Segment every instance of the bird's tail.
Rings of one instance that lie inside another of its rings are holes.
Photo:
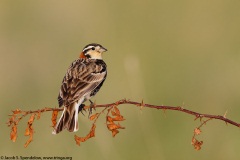
[[[78,109],[79,107],[77,103],[74,103],[72,104],[67,107],[64,106],[64,109],[60,118],[58,121],[58,122],[54,128],[54,131],[53,129],[52,134],[57,134],[62,131],[62,130],[66,128],[69,132],[74,132],[78,131]]]

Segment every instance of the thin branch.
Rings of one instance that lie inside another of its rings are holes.
[[[203,141],[198,141],[195,137],[201,133],[200,128],[210,120],[216,119],[225,122],[226,124],[230,124],[234,126],[240,127],[240,123],[234,121],[226,118],[226,112],[223,116],[219,115],[204,114],[189,110],[179,106],[174,107],[172,106],[167,106],[161,105],[161,106],[149,104],[145,104],[143,101],[139,102],[132,101],[124,99],[113,103],[96,105],[95,103],[92,108],[103,108],[101,112],[95,114],[90,117],[90,120],[94,120],[93,121],[92,127],[89,133],[84,137],[79,137],[75,135],[75,140],[78,145],[80,145],[80,142],[83,142],[95,136],[96,122],[100,115],[104,114],[104,110],[108,109],[106,116],[106,123],[107,127],[112,133],[112,137],[119,133],[119,129],[125,129],[120,124],[114,122],[125,120],[117,107],[124,104],[130,104],[136,107],[140,107],[140,109],[146,108],[168,110],[173,110],[186,113],[195,116],[195,120],[198,119],[202,120],[202,118],[206,118],[208,120],[201,121],[201,125],[194,129],[194,134],[192,138],[192,144],[196,150],[200,150],[203,143]],[[13,142],[15,142],[17,138],[17,128],[18,124],[22,119],[28,115],[32,115],[28,121],[28,124],[25,132],[25,136],[29,136],[29,138],[25,145],[26,148],[32,140],[33,134],[34,134],[34,130],[32,125],[34,121],[35,115],[39,120],[42,113],[52,111],[52,127],[54,127],[56,123],[58,112],[63,111],[63,107],[61,108],[45,108],[32,111],[23,111],[19,109],[13,110],[7,123],[7,124],[11,129],[10,137]],[[84,108],[85,110],[90,108],[90,106],[85,106]]]
[[[193,111],[186,109],[183,108],[179,106],[175,107],[171,106],[166,106],[162,105],[160,106],[156,105],[146,104],[142,102],[141,103],[128,100],[123,99],[123,100],[118,101],[114,103],[99,105],[95,105],[96,109],[98,107],[106,107],[114,105],[129,104],[135,105],[135,106],[151,108],[157,109],[168,110],[173,110],[183,112],[188,114],[193,115],[196,117],[195,120],[199,118],[204,118],[217,119],[225,122],[235,126],[240,127],[240,123],[238,123],[229,119],[224,116],[218,115],[204,114]]]
[[[218,115],[204,114],[196,112],[191,110],[185,109],[179,106],[175,107],[171,106],[166,106],[162,105],[160,106],[156,105],[148,104],[143,103],[143,100],[141,103],[139,102],[132,101],[124,99],[122,100],[120,100],[113,103],[106,104],[94,105],[94,108],[106,107],[110,107],[115,105],[130,104],[141,107],[152,108],[156,109],[169,110],[173,110],[183,112],[188,114],[193,115],[196,117],[195,120],[199,118],[201,119],[204,118],[217,119],[225,122],[235,126],[240,127],[240,123],[238,123],[225,117],[225,116]],[[23,111],[26,113],[22,116],[26,116],[26,115],[35,113],[51,111],[61,111],[64,109],[62,108],[44,108],[44,109],[32,111]],[[86,106],[85,109],[88,109],[89,107],[90,106]]]

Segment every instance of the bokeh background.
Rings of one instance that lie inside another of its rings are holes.
[[[199,1],[185,0],[154,0],[150,1],[136,0],[123,1],[109,0],[68,1],[64,0],[24,0],[20,1],[8,0],[0,0],[0,75],[0,113],[1,119],[0,128],[0,156],[69,156],[75,159],[113,159],[118,160],[127,159],[152,160],[159,159],[163,160],[182,159],[216,159],[220,160],[240,158],[240,129],[217,120],[211,121],[202,128],[202,133],[198,138],[204,141],[202,151],[195,151],[191,143],[194,128],[200,125],[199,121],[194,121],[194,117],[180,112],[155,110],[144,108],[141,112],[139,108],[129,105],[119,107],[126,120],[120,124],[127,128],[121,131],[114,139],[106,128],[104,117],[98,121],[96,131],[96,137],[84,143],[80,147],[75,144],[72,133],[64,132],[56,136],[51,134],[51,113],[42,114],[41,119],[35,121],[34,126],[35,131],[34,140],[27,149],[22,146],[28,138],[23,135],[27,124],[27,117],[19,125],[18,138],[15,144],[9,140],[10,129],[5,124],[11,111],[17,108],[24,110],[34,110],[46,107],[57,107],[57,97],[63,76],[71,62],[76,59],[84,46],[89,43],[96,42],[106,47],[109,51],[104,54],[104,59],[108,66],[108,77],[100,92],[93,99],[99,104],[110,103],[125,98],[140,102],[143,98],[145,103],[174,106],[179,106],[202,113],[224,115],[227,111],[227,117],[236,121],[240,121],[240,11],[240,2],[236,0],[227,1],[219,0],[203,0]],[[87,134],[91,126],[87,116],[80,115],[80,128],[76,135],[83,136]]]

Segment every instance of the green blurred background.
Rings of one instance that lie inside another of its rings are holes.
[[[185,160],[216,159],[220,160],[231,159],[240,159],[240,129],[219,121],[211,121],[202,128],[203,132],[198,138],[204,141],[202,151],[195,151],[190,143],[194,128],[200,124],[193,116],[173,111],[164,111],[144,108],[141,112],[139,108],[129,105],[119,107],[126,120],[120,124],[127,128],[121,131],[114,139],[106,128],[104,118],[99,120],[96,130],[96,137],[84,143],[80,147],[75,144],[72,133],[64,132],[56,136],[51,134],[51,113],[42,114],[41,119],[34,123],[35,132],[33,141],[28,148],[22,147],[28,138],[23,136],[27,124],[27,117],[19,125],[18,138],[15,144],[9,140],[10,129],[5,124],[12,109],[18,108],[25,110],[34,110],[46,107],[57,107],[57,97],[63,76],[71,62],[76,59],[84,46],[89,43],[96,42],[106,47],[109,51],[104,54],[104,59],[108,66],[108,77],[100,92],[93,99],[99,104],[110,103],[125,98],[140,102],[143,98],[145,103],[162,105],[179,106],[202,113],[222,115],[227,111],[227,117],[236,121],[240,121],[240,27],[240,1],[206,0],[197,1],[189,0],[157,0],[147,1],[131,0],[127,1],[105,0],[74,1],[54,0],[0,0],[0,73],[1,77],[0,86],[1,107],[0,140],[0,156],[70,156],[74,159],[113,159],[117,160],[128,159],[158,159],[165,160],[180,159]],[[91,126],[87,117],[80,115],[80,128],[76,135],[83,136],[87,134]]]

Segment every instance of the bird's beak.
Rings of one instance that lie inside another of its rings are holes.
[[[108,50],[106,48],[102,47],[100,49],[101,54],[102,52],[106,52]]]

